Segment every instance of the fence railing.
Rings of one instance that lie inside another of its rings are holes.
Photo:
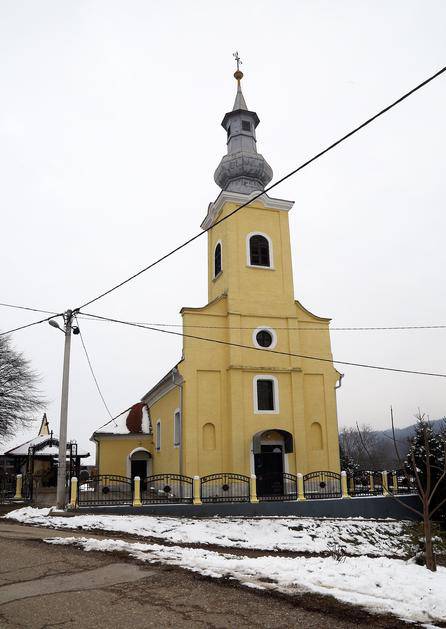
[[[353,473],[325,471],[315,471],[305,475],[288,473],[256,476],[222,472],[201,477],[193,477],[170,473],[154,475],[139,480],[117,475],[100,475],[80,480],[71,478],[70,501],[72,506],[132,505],[181,503],[186,504],[285,501],[370,496],[412,494],[417,493],[415,478],[401,470],[386,472],[361,470]],[[2,474],[0,478],[0,504],[21,500],[30,502],[39,498],[35,485],[39,480],[37,476]]]
[[[201,493],[201,500],[204,503],[221,502],[250,502],[250,476],[231,473],[219,473],[201,477],[200,485]]]
[[[337,473],[329,471],[316,471],[303,476],[304,492],[305,498],[309,499],[314,498],[337,498],[341,497],[341,475]]]
[[[89,505],[132,504],[133,500],[132,480],[131,478],[115,475],[100,475],[79,483],[78,488],[78,502],[79,506]]]
[[[279,501],[296,500],[298,492],[298,478],[296,475],[288,473],[281,474],[269,475],[267,474],[257,478],[257,496],[259,501]]]
[[[193,499],[193,477],[176,474],[160,474],[151,476],[141,480],[141,498],[142,504],[171,503],[192,503]]]
[[[13,498],[15,494],[16,484],[16,476],[13,474],[4,474],[0,476],[0,504],[4,504],[10,502]]]
[[[414,476],[405,472],[404,470],[397,470],[388,472],[360,470],[348,474],[348,492],[351,497],[362,496],[374,496],[386,494],[391,495],[396,495],[410,493],[416,493],[416,482]]]

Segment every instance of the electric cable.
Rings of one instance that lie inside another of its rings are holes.
[[[324,332],[341,331],[397,331],[433,329],[446,329],[446,325],[441,324],[437,325],[378,326],[344,327],[318,327],[314,328],[310,327],[284,327],[270,326],[267,322],[256,327],[272,327],[276,330],[293,331],[320,331]],[[202,329],[237,330],[253,330],[253,326],[223,326],[201,325],[194,325],[180,324],[133,321],[130,323],[135,323],[146,326],[167,327],[176,327],[184,329],[193,328]]]
[[[446,378],[446,374],[427,372],[416,370],[411,370],[359,363],[353,362],[300,354],[280,351],[272,349],[262,348],[226,341],[176,332],[129,322],[117,319],[84,313],[84,315],[114,323],[118,323],[143,329],[160,332],[171,335],[225,345],[239,348],[265,352],[281,355],[342,365],[366,368],[377,370],[435,377],[441,377]]]
[[[13,333],[14,332],[43,323],[48,321],[54,317],[52,316],[24,325],[20,326],[16,328],[8,330],[9,331],[0,332],[0,336]],[[55,316],[62,316],[63,314],[64,313],[59,313],[54,315]]]
[[[81,339],[81,343],[88,363],[89,368],[95,384],[100,397],[111,419],[112,419],[112,414],[106,402],[103,394],[100,387],[92,366],[91,360],[88,353],[82,333],[78,326],[80,339]],[[75,314],[75,316],[76,322],[79,323]]]
[[[41,313],[54,315],[58,314],[54,311],[44,310],[31,307],[27,307],[16,305],[4,303],[0,303],[0,306],[5,307],[36,312]]]
[[[118,289],[171,256],[188,245],[193,242],[206,233],[212,228],[228,219],[245,207],[303,169],[346,140],[387,112],[416,92],[441,75],[446,71],[446,66],[413,88],[395,101],[337,140],[306,161],[271,185],[267,187],[262,191],[250,197],[250,199],[216,222],[211,226],[198,233],[145,267],[141,269],[126,279],[74,309],[73,311],[77,312]]]

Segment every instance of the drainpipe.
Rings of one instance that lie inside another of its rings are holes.
[[[180,419],[180,423],[179,446],[178,450],[179,460],[179,474],[183,476],[183,383],[179,384],[175,381],[176,376],[179,375],[178,369],[175,367],[172,372],[172,376],[173,384],[179,388],[179,397]]]

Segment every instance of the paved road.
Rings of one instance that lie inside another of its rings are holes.
[[[13,524],[0,520],[0,628],[51,629],[55,628],[110,629],[136,629],[140,627],[211,628],[286,628],[295,627],[325,629],[361,629],[367,627],[384,627],[388,629],[399,629],[408,625],[386,617],[373,617],[360,610],[332,603],[330,598],[318,597],[308,595],[298,599],[282,598],[246,589],[228,582],[212,581],[186,571],[164,566],[140,565],[118,555],[86,552],[69,546],[52,546],[44,543],[42,539],[54,536],[74,536],[73,531],[57,531]],[[76,533],[83,536],[96,537],[92,534]]]

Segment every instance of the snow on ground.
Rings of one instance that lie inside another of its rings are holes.
[[[47,517],[50,510],[26,507],[9,513],[6,517],[24,523],[55,528],[65,528],[89,531],[100,530],[156,538],[173,543],[215,545],[223,547],[275,551],[287,551],[318,554],[336,551],[353,556],[405,557],[404,544],[409,541],[404,532],[404,523],[390,520],[376,521],[361,519],[351,519],[337,520],[289,517],[254,518],[220,517],[197,519],[146,516],[104,515],[79,515],[71,517]]]
[[[215,578],[228,577],[233,578],[250,587],[274,590],[289,594],[294,594],[308,591],[333,596],[344,602],[363,606],[374,612],[392,613],[406,620],[432,623],[446,621],[446,568],[439,568],[438,573],[432,573],[424,567],[398,559],[358,557],[346,557],[340,562],[331,557],[311,557],[286,558],[272,555],[253,558],[215,552],[199,548],[183,548],[176,546],[164,546],[156,544],[130,543],[122,540],[108,539],[71,538],[47,538],[47,544],[74,544],[88,551],[124,552],[141,561],[150,562],[160,561],[166,564],[177,566]]]

